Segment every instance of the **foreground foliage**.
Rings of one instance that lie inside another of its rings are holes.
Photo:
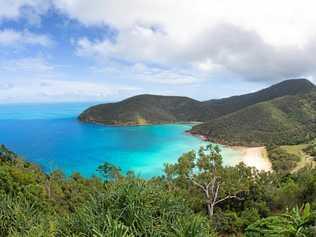
[[[316,212],[312,212],[309,203],[304,206],[300,210],[298,207],[294,208],[290,211],[285,214],[276,216],[269,217],[258,221],[250,226],[246,229],[246,236],[252,237],[259,236],[275,237],[280,236],[313,236],[315,233],[315,225],[313,228],[312,225],[314,224]]]
[[[104,180],[97,177],[84,178],[77,174],[65,178],[61,172],[56,171],[48,175],[44,173],[36,166],[22,160],[4,147],[0,145],[0,236],[115,236],[172,236],[176,237],[233,236],[315,236],[316,182],[316,169],[307,168],[292,174],[258,172],[241,164],[235,167],[223,167],[219,150],[215,147],[209,147],[196,153],[192,151],[182,156],[176,164],[166,166],[166,172],[164,176],[146,180],[136,177],[131,173],[123,175],[118,168],[109,164],[102,164],[98,170],[108,179]],[[196,182],[203,186],[214,182],[214,176],[217,185],[219,185],[216,200],[223,200],[213,206],[213,215],[208,215],[207,207],[214,199],[214,193],[209,189],[209,198]],[[226,198],[234,195],[239,198]]]

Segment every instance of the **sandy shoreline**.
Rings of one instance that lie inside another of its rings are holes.
[[[272,170],[272,166],[271,162],[268,157],[267,152],[265,147],[236,147],[232,146],[231,149],[237,150],[241,153],[240,160],[237,162],[242,162],[246,164],[248,166],[258,168],[256,169],[266,171],[270,171]]]
[[[242,162],[246,165],[250,167],[254,167],[258,169],[259,170],[268,171],[272,171],[272,164],[268,157],[268,154],[266,149],[264,146],[260,147],[251,147],[235,146],[231,146],[223,145],[230,149],[237,151],[241,154],[240,155],[234,162],[236,164]],[[187,133],[193,136],[197,137],[203,141],[208,141],[208,137],[203,135],[197,134],[193,134],[189,132]]]

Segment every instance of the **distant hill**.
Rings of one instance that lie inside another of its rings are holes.
[[[79,118],[82,121],[109,124],[137,125],[181,122],[196,121],[204,121],[208,114],[212,114],[214,112],[207,108],[205,110],[202,103],[187,97],[169,96],[147,95],[138,95],[116,103],[103,104],[91,107],[82,113]]]
[[[223,115],[237,111],[248,106],[253,105],[257,103],[288,95],[295,95],[307,93],[315,89],[315,85],[309,81],[305,79],[293,79],[289,80],[286,80],[259,91],[252,93],[247,94],[238,96],[234,96],[227,98],[222,99],[205,101],[204,103],[212,110],[217,112],[213,117],[213,118],[222,116]]]
[[[206,101],[202,102],[186,97],[170,96],[148,95],[140,95],[129,98],[120,102],[97,105],[90,108],[83,112],[79,117],[81,121],[109,124],[141,124],[164,123],[196,121],[204,122],[241,109],[254,104],[286,95],[293,95],[305,93],[314,88],[314,85],[306,79],[295,79],[285,81],[254,93],[222,99]]]
[[[192,127],[192,133],[202,134],[208,137],[213,141],[223,144],[236,145],[265,145],[298,144],[310,140],[316,136],[316,92],[312,92],[300,95],[285,96],[268,101],[259,103],[220,117],[203,124]]]
[[[199,121],[203,124],[193,127],[192,132],[208,136],[210,139],[221,143],[254,145],[270,143],[270,140],[274,140],[278,137],[292,136],[291,141],[299,140],[303,140],[302,135],[308,135],[313,136],[314,133],[310,134],[304,132],[310,125],[313,130],[315,98],[315,86],[309,81],[305,79],[294,79],[284,81],[262,90],[253,93],[216,100],[210,100],[202,102],[186,97],[170,96],[148,95],[138,95],[116,103],[103,104],[94,106],[83,112],[79,117],[80,121],[106,124],[129,125],[139,125],[169,123]],[[287,139],[281,139],[280,144]],[[296,133],[299,138],[294,138]]]

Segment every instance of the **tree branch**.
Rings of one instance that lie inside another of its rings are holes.
[[[216,189],[216,190],[214,194],[214,199],[213,197],[214,205],[218,204],[217,203],[216,199],[217,201],[217,199],[220,186],[220,183],[218,183]]]
[[[214,193],[214,190],[217,178],[218,177],[214,176],[211,182],[212,184],[211,189],[211,193]]]
[[[207,192],[207,189],[201,184],[194,180],[194,178],[191,179],[191,180],[193,184],[199,187],[205,192]],[[188,179],[190,179],[189,177]]]
[[[239,200],[243,200],[243,198],[241,198],[235,195],[229,195],[219,200],[214,203],[215,205],[228,199],[230,199],[234,198]]]

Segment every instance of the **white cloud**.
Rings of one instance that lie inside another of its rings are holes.
[[[172,40],[180,43],[191,41],[194,36],[204,31],[220,22],[233,23],[251,30],[255,30],[265,41],[276,45],[293,44],[301,44],[314,28],[316,17],[314,13],[315,3],[309,0],[281,0],[277,1],[271,0],[262,1],[246,0],[233,1],[229,0],[201,0],[197,2],[193,0],[135,0],[131,1],[121,0],[55,0],[55,5],[62,11],[68,14],[72,17],[86,24],[109,24],[121,30],[125,29],[129,29],[136,25],[154,26],[158,26],[164,30]]]
[[[27,80],[15,81],[6,83],[4,87],[0,87],[0,103],[6,103],[11,102],[17,103],[26,102],[37,102],[80,101],[90,101],[103,100],[117,97],[124,93],[130,92],[136,90],[136,88],[124,86],[119,86],[109,85],[102,83],[97,83],[77,81],[66,81],[42,79],[43,80]]]
[[[60,69],[67,66],[61,65],[56,65],[51,63],[42,57],[37,57],[33,58],[25,58],[6,60],[0,61],[0,74],[2,75],[0,81],[0,103],[17,102],[36,102],[69,101],[88,101],[101,100],[118,97],[121,98],[121,94],[128,94],[136,91],[138,88],[124,85],[107,83],[101,83],[94,80],[88,81],[82,81],[82,77],[77,80],[70,80],[71,76],[67,75]]]
[[[90,72],[93,74],[97,74],[101,75],[104,79],[108,79],[115,80],[119,78],[124,80],[128,80],[130,83],[153,84],[158,84],[167,86],[186,85],[190,85],[198,83],[206,79],[204,74],[198,73],[193,74],[190,70],[164,68],[156,67],[152,65],[148,66],[148,65],[142,63],[138,63],[133,65],[119,65],[111,63],[106,65],[102,64],[99,64],[90,68]]]
[[[115,41],[80,38],[77,43],[77,53],[82,56],[91,56],[107,60],[126,60],[131,63],[152,63],[175,68],[198,69],[205,72],[221,71],[227,71],[243,77],[249,80],[265,79],[270,80],[279,80],[290,77],[309,77],[314,75],[315,64],[313,58],[316,41],[314,41],[316,16],[313,12],[316,4],[309,0],[297,1],[277,1],[270,0],[264,1],[242,0],[238,1],[222,0],[202,0],[198,2],[191,0],[185,0],[180,2],[176,0],[137,0],[133,1],[119,0],[92,0],[88,2],[83,0],[56,0],[55,4],[63,12],[87,25],[96,24],[108,24],[118,29],[119,33]]]
[[[25,13],[26,13],[26,17],[32,20],[33,19],[47,11],[47,10],[51,5],[51,1],[49,0],[0,0],[0,21],[2,19],[1,18],[12,19],[17,19],[21,17]]]
[[[196,73],[196,68],[205,73],[231,72],[248,80],[278,80],[297,77],[312,77],[315,73],[316,63],[313,56],[316,52],[316,42],[312,38],[302,46],[276,46],[266,43],[258,33],[254,31],[244,29],[231,24],[219,24],[196,36],[191,43],[184,45],[178,45],[170,40],[164,33],[154,31],[147,28],[140,31],[138,26],[136,32],[132,31],[125,31],[120,34],[115,42],[107,40],[101,41],[92,41],[86,38],[80,39],[77,44],[77,54],[83,56],[92,56],[98,58],[102,62],[109,61],[113,59],[122,59],[131,63],[138,63],[145,64],[147,63],[160,64],[170,68],[185,68],[187,71],[191,69],[191,74]],[[178,83],[175,77],[169,73],[164,75],[161,72],[157,73],[147,74],[148,80],[151,75],[153,81],[162,81],[158,78],[164,77],[175,81],[170,83]],[[171,70],[175,73],[181,74],[181,72],[176,70]],[[189,81],[193,80],[193,76]]]
[[[194,61],[193,66],[201,71],[205,71],[204,72],[210,73],[218,71],[223,70],[223,67],[219,64],[214,63],[210,58],[207,58],[200,61],[195,62]]]
[[[199,82],[200,82],[202,77],[198,77],[198,75],[194,76],[189,72],[185,71],[178,70],[166,69],[154,67],[149,67],[144,64],[139,63],[134,65],[131,69],[131,73],[135,76],[137,80],[143,80],[141,81],[156,83],[168,85],[178,85],[193,84]]]
[[[276,46],[268,43],[255,31],[247,30],[231,24],[219,24],[209,30],[204,32],[202,36],[197,39],[195,43],[196,47],[188,47],[188,51],[186,57],[193,62],[199,62],[195,65],[201,69],[223,70],[230,71],[243,77],[249,80],[278,80],[297,77],[310,77],[315,75],[315,71],[316,63],[312,56],[316,53],[316,40],[312,37],[301,46],[288,45]]]
[[[76,55],[91,57],[98,59],[97,67],[103,68],[105,64],[117,63],[110,70],[118,70],[117,77],[104,77],[108,80],[123,77],[128,77],[137,80],[160,84],[175,85],[185,84],[190,85],[218,75],[231,75],[249,80],[279,80],[291,77],[302,77],[315,78],[316,63],[314,57],[316,50],[315,30],[316,18],[314,11],[316,5],[313,1],[307,0],[268,0],[264,1],[250,0],[241,0],[237,1],[227,0],[180,0],[76,0],[0,0],[0,18],[7,18],[16,19],[22,16],[34,19],[47,11],[51,3],[62,13],[88,26],[93,25],[103,26],[108,24],[119,32],[115,40],[89,38],[89,34],[75,40]],[[0,44],[11,44],[10,42],[45,45],[49,45],[49,38],[43,35],[36,35],[29,32],[11,32],[4,29],[0,34]],[[56,77],[56,68],[48,71],[51,78]],[[26,70],[27,64],[20,61],[19,70]],[[45,63],[38,63],[36,68],[42,68],[45,72]],[[46,74],[38,72],[37,78]],[[125,63],[137,66],[126,66]],[[104,75],[113,75],[108,72]]]
[[[79,55],[83,55],[94,56],[113,59],[120,58],[124,58],[124,60],[135,61],[144,61],[163,62],[165,63],[169,61],[181,51],[179,45],[175,45],[165,33],[141,26],[135,26],[134,28],[126,30],[120,32],[114,43],[108,40],[102,40],[92,41],[86,38],[82,38],[78,40],[77,51]]]
[[[47,47],[52,45],[53,41],[46,35],[40,34],[35,34],[26,30],[21,32],[15,30],[9,29],[2,29],[4,30],[0,30],[0,46],[5,46],[12,45],[17,46],[29,44],[34,45],[39,45]]]
[[[28,57],[24,58],[21,58],[5,60],[4,59],[0,61],[0,71],[2,75],[4,81],[5,77],[13,79],[20,79],[20,77],[24,77],[26,79],[31,78],[29,79],[34,79],[53,78],[60,77],[60,73],[58,71],[57,66],[49,63],[45,58],[41,57]]]

